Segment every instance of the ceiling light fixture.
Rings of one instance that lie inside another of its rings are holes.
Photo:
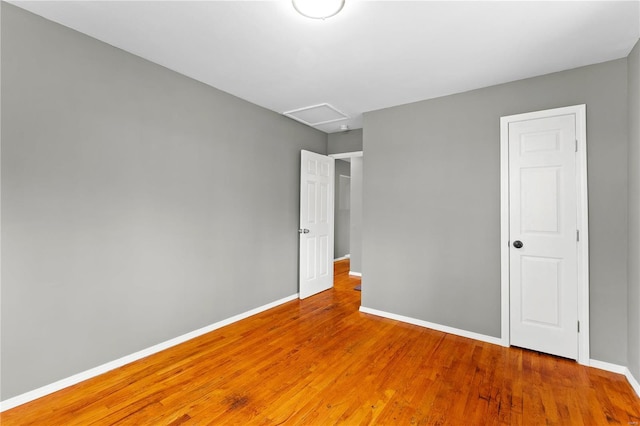
[[[297,12],[306,17],[314,19],[325,19],[333,16],[340,12],[344,6],[345,0],[292,0],[292,3]]]

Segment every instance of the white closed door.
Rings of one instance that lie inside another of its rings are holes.
[[[299,267],[300,272],[299,285],[299,297],[302,299],[333,287],[334,219],[334,174],[335,160],[329,157],[303,150],[301,154],[300,211],[300,232]]]
[[[510,340],[513,345],[577,360],[578,350],[577,219],[576,141],[576,115],[569,114],[509,123],[508,133],[509,143],[509,178]]]

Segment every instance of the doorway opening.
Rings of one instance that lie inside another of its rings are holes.
[[[328,155],[335,159],[335,201],[334,252],[336,275],[341,271],[348,265],[347,276],[360,278],[362,275],[361,262],[362,240],[362,171],[363,151],[335,154]],[[356,285],[360,289],[360,279]]]
[[[357,276],[362,275],[361,262],[362,222],[362,171],[363,151],[328,155],[336,160],[335,217],[336,224],[334,236],[336,259],[350,258],[350,274]]]

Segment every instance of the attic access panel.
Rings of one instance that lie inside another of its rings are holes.
[[[310,126],[314,126],[344,120],[349,118],[348,116],[327,103],[311,106],[289,111],[282,113],[286,116]]]

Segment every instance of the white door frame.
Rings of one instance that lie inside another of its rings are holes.
[[[343,159],[361,157],[363,156],[363,151],[355,151],[353,152],[349,152],[333,154],[329,154],[328,156],[331,157],[335,159]]]
[[[508,347],[510,343],[510,267],[509,252],[510,248],[509,233],[509,152],[508,147],[509,129],[509,123],[560,115],[574,114],[576,118],[577,155],[576,160],[577,220],[579,239],[577,246],[577,253],[578,319],[579,323],[578,344],[578,364],[589,365],[590,356],[589,333],[589,255],[588,212],[587,169],[586,134],[586,104],[501,117],[500,122],[501,187],[501,337],[502,345]]]
[[[363,157],[363,151],[354,151],[352,152],[348,152],[332,154],[327,155],[337,160],[341,160],[340,159],[349,161],[353,158]],[[362,272],[355,272],[350,270],[348,275],[362,277]],[[351,256],[351,246],[350,248],[350,252],[349,256]],[[334,233],[334,240],[336,238]],[[350,247],[351,245],[351,239],[350,241]]]

